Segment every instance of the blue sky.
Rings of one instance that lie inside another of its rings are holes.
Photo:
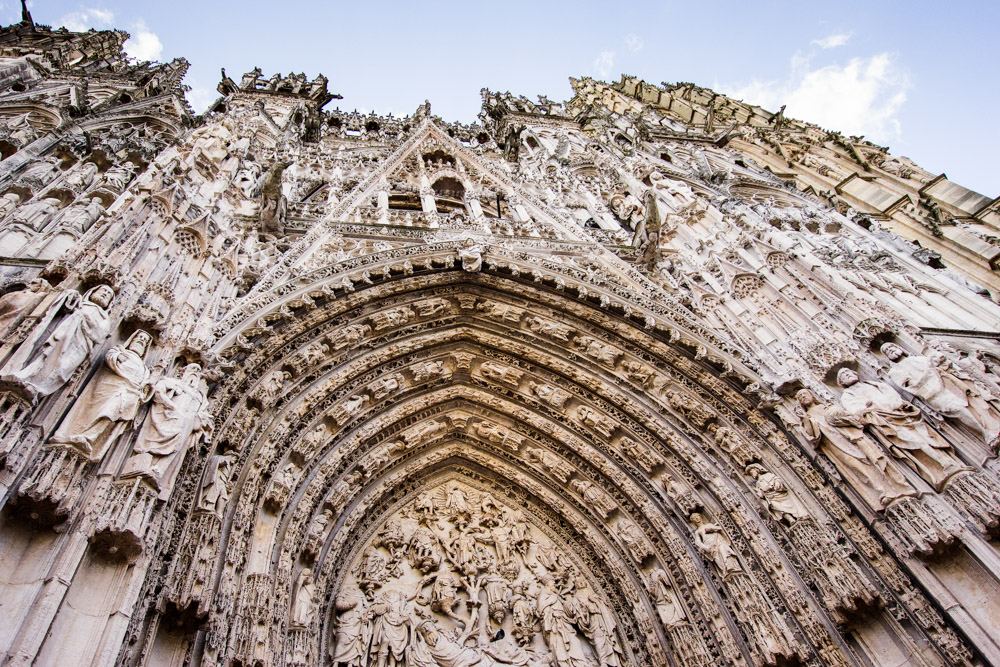
[[[1000,155],[1000,42],[994,34],[1000,21],[1000,2],[783,2],[554,2],[513,0],[493,3],[424,1],[407,2],[267,0],[223,1],[34,0],[29,5],[37,22],[72,27],[121,27],[134,35],[128,47],[136,55],[165,59],[185,55],[192,63],[189,96],[199,111],[213,99],[220,66],[235,78],[256,64],[268,73],[304,70],[310,77],[321,70],[344,99],[334,103],[346,108],[407,114],[428,97],[435,112],[447,119],[472,121],[479,109],[481,87],[563,99],[570,95],[568,76],[588,75],[615,80],[623,71],[653,82],[691,81],[774,108],[787,103],[788,114],[851,133],[861,133],[968,187],[991,196],[1000,195],[1000,172],[993,157]],[[19,19],[15,0],[0,0],[0,18],[5,24]]]

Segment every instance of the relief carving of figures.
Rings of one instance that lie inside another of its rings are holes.
[[[995,446],[1000,435],[1000,413],[996,406],[996,399],[986,394],[972,382],[958,377],[947,369],[944,355],[935,352],[936,360],[930,356],[909,355],[895,343],[885,343],[880,349],[892,363],[888,373],[890,379],[900,387],[921,399],[934,410],[944,416],[955,420],[977,433],[987,445]]]
[[[122,479],[137,477],[143,480],[160,493],[161,500],[168,497],[187,450],[203,439],[207,441],[213,429],[213,421],[208,409],[206,392],[200,364],[193,363],[185,366],[179,378],[163,377],[154,385],[152,407],[134,446],[132,455],[125,463],[120,475]]]
[[[899,498],[915,495],[916,491],[886,457],[879,447],[864,432],[864,424],[838,406],[821,404],[810,389],[802,389],[795,395],[805,414],[800,418],[804,436],[830,459],[855,490],[875,509],[883,509]]]
[[[206,465],[199,486],[195,507],[197,511],[209,513],[222,517],[231,492],[229,487],[233,461],[232,456],[228,454],[212,454]]]
[[[143,330],[136,330],[124,344],[111,347],[105,355],[104,366],[87,385],[50,439],[50,445],[70,448],[92,462],[100,461],[134,420],[142,403],[148,401],[152,395],[152,387],[149,383],[150,373],[144,362],[145,354],[152,341],[151,336]]]
[[[912,465],[917,473],[938,490],[956,473],[968,469],[957,457],[947,441],[927,425],[918,409],[906,401],[889,385],[879,381],[861,382],[857,374],[849,368],[841,368],[837,375],[837,382],[844,389],[840,401],[845,412],[872,429],[875,434],[882,439],[893,456]]]
[[[34,309],[52,290],[48,282],[40,277],[30,281],[24,288],[6,293],[0,296],[0,337],[5,337],[13,332],[24,317],[30,314]]]
[[[545,469],[562,482],[565,483],[572,474],[574,469],[571,465],[564,461],[561,457],[546,450],[538,448],[529,447],[525,452],[526,458],[530,461],[536,461]]]
[[[576,581],[576,592],[566,606],[572,607],[572,616],[578,626],[594,647],[602,667],[617,667],[621,665],[622,655],[616,637],[614,620],[601,601],[593,595],[584,577],[578,577]]]
[[[540,620],[543,633],[556,667],[587,667],[588,663],[576,631],[567,615],[563,601],[557,590],[553,577],[548,574],[544,574],[539,578],[535,600],[536,604],[535,612]]]
[[[85,162],[81,165],[69,173],[64,182],[76,192],[80,193],[86,190],[94,182],[98,172],[98,166],[92,162]]]
[[[132,161],[113,166],[106,171],[104,175],[104,183],[110,188],[118,192],[123,191],[126,186],[131,182],[135,175],[137,167]]]
[[[746,472],[755,482],[755,490],[757,494],[763,501],[770,514],[778,521],[791,525],[801,519],[808,517],[809,513],[797,496],[789,490],[782,479],[759,464],[752,464],[746,467]]]
[[[414,364],[411,368],[414,383],[421,383],[440,378],[449,375],[450,373],[442,361],[438,360],[431,360],[429,361],[421,362]]]
[[[730,539],[719,525],[706,520],[700,513],[693,513],[688,520],[695,529],[694,538],[695,544],[708,560],[714,563],[722,579],[733,573],[742,572],[743,568]]]
[[[489,361],[482,363],[479,369],[482,376],[493,381],[517,387],[523,374],[523,373],[515,369],[500,363]]]
[[[366,664],[368,647],[371,640],[369,625],[365,622],[368,611],[366,598],[356,586],[349,586],[343,588],[336,596],[334,604],[336,615],[334,634],[334,647],[332,660],[335,667],[361,667]]]
[[[104,210],[103,202],[99,197],[94,197],[85,203],[77,203],[68,208],[63,215],[60,221],[61,227],[80,234],[87,231],[100,217]]]
[[[112,289],[106,285],[99,285],[89,290],[82,296],[74,290],[69,290],[53,303],[46,314],[36,326],[34,332],[21,346],[18,352],[0,371],[3,380],[23,386],[34,396],[43,397],[53,393],[67,382],[76,369],[90,357],[95,347],[106,339],[110,331],[109,307],[114,296]],[[44,340],[39,339],[45,335],[48,324],[57,320],[58,324]],[[26,351],[28,358],[23,358],[22,350]],[[64,317],[58,317],[62,312],[69,312]]]

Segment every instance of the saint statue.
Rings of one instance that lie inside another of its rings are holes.
[[[180,378],[163,377],[154,385],[152,407],[135,444],[131,457],[125,463],[119,478],[141,478],[159,492],[162,500],[168,497],[187,450],[202,438],[207,440],[213,427],[212,419],[207,407],[207,397],[203,383],[201,366],[195,362],[184,367]]]
[[[938,491],[955,473],[969,469],[956,456],[949,443],[939,434],[928,426],[917,408],[904,400],[892,387],[882,381],[861,382],[857,374],[849,368],[841,368],[837,375],[837,382],[844,389],[840,402],[845,412],[870,427],[896,458],[909,462],[922,477]]]
[[[862,423],[837,406],[821,404],[809,389],[802,389],[795,396],[805,412],[801,419],[802,428],[806,439],[813,444],[834,463],[838,470],[858,493],[875,509],[883,509],[897,499],[917,494],[915,490],[887,458],[879,448],[864,432]]]
[[[936,362],[931,356],[909,355],[899,346],[893,343],[885,343],[880,349],[892,363],[888,374],[890,379],[900,387],[923,400],[931,408],[946,417],[956,420],[976,433],[989,445],[995,443],[1000,435],[1000,412],[991,401],[993,397],[986,394],[973,382],[962,379],[948,370],[943,355],[937,354],[940,359]]]
[[[746,472],[755,482],[756,491],[773,517],[777,520],[790,525],[801,519],[808,517],[809,513],[796,495],[789,490],[782,479],[759,464],[752,464],[746,467]]]
[[[213,454],[208,460],[199,486],[197,499],[195,507],[197,511],[211,513],[221,517],[229,498],[229,484],[232,471],[232,457],[228,454]]]
[[[13,332],[24,317],[30,314],[35,307],[51,292],[51,287],[45,279],[37,278],[32,280],[22,289],[9,292],[0,296],[0,337],[4,337]]]
[[[551,575],[547,574],[540,575],[536,598],[536,613],[541,622],[542,630],[556,667],[586,667],[588,661],[585,656],[576,630],[567,616],[564,603]]]
[[[699,513],[693,513],[690,517],[690,522],[695,528],[694,540],[700,551],[718,567],[720,575],[724,578],[730,574],[744,571],[730,539],[719,525],[708,521]]]
[[[295,588],[291,613],[291,628],[307,628],[310,624],[314,609],[315,585],[311,568],[304,568],[300,573]]]
[[[35,231],[39,231],[46,226],[51,219],[60,211],[62,201],[53,197],[48,197],[25,204],[17,209],[13,215],[11,221],[29,228]]]
[[[68,290],[51,305],[45,317],[36,325],[34,334],[24,342],[18,352],[0,372],[2,379],[22,386],[36,397],[48,396],[65,384],[77,368],[91,356],[94,348],[108,336],[110,329],[108,308],[114,296],[112,289],[106,285],[99,285],[87,291],[82,297],[76,290]],[[48,324],[57,319],[60,312],[69,311],[47,335]]]
[[[669,628],[684,622],[685,618],[685,612],[681,606],[668,575],[662,568],[658,567],[651,572],[649,587],[652,594],[658,615],[664,627]]]
[[[366,621],[367,610],[366,599],[357,587],[351,586],[340,591],[334,601],[336,616],[334,635],[334,645],[332,662],[335,667],[362,667],[367,658],[366,651],[370,641],[370,628]]]
[[[149,371],[144,362],[144,357],[152,341],[151,335],[142,330],[136,330],[123,345],[112,346],[105,355],[104,366],[86,386],[50,440],[50,444],[75,450],[92,462],[100,461],[137,416],[139,407],[151,397],[152,387],[149,383]]]

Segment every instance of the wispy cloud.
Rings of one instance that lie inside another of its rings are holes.
[[[818,46],[822,49],[830,49],[846,45],[852,37],[852,33],[834,33],[818,39],[812,40],[811,44]]]
[[[864,135],[878,141],[888,142],[898,140],[902,132],[899,114],[906,100],[910,84],[909,74],[889,52],[882,52],[869,57],[854,57],[846,63],[812,67],[811,56],[798,54],[792,58],[790,75],[784,81],[766,81],[756,80],[733,86],[719,86],[722,90],[735,97],[774,111],[784,104],[788,115],[852,135]]]
[[[643,49],[644,45],[644,40],[639,36],[631,32],[630,34],[626,35],[624,39],[625,46],[628,51],[632,53],[637,53]]]
[[[592,66],[593,71],[599,79],[606,79],[610,76],[614,69],[616,60],[616,53],[611,50],[605,50],[600,52],[598,56],[594,59]]]

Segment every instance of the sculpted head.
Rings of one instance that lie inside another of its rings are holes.
[[[152,341],[151,335],[145,331],[140,329],[133,333],[126,343],[126,348],[143,358]]]
[[[110,286],[102,284],[92,289],[89,294],[89,300],[102,308],[107,308],[110,304],[114,297],[114,292]]]
[[[809,389],[803,388],[796,393],[796,398],[798,402],[802,407],[807,408],[818,403],[817,399],[813,392]]]
[[[907,355],[900,346],[891,342],[887,342],[880,347],[880,351],[889,359],[894,362],[898,361]]]
[[[840,368],[837,374],[837,381],[840,386],[846,388],[855,384],[859,381],[859,377],[856,372],[849,368]]]
[[[762,474],[766,472],[766,470],[763,466],[759,464],[754,463],[746,466],[746,472],[751,478],[756,479]]]
[[[202,375],[202,366],[197,363],[190,363],[184,367],[181,376],[187,383],[197,387],[200,382]]]
[[[702,514],[695,512],[690,515],[689,519],[690,523],[696,527],[699,527],[705,523],[705,520]]]

